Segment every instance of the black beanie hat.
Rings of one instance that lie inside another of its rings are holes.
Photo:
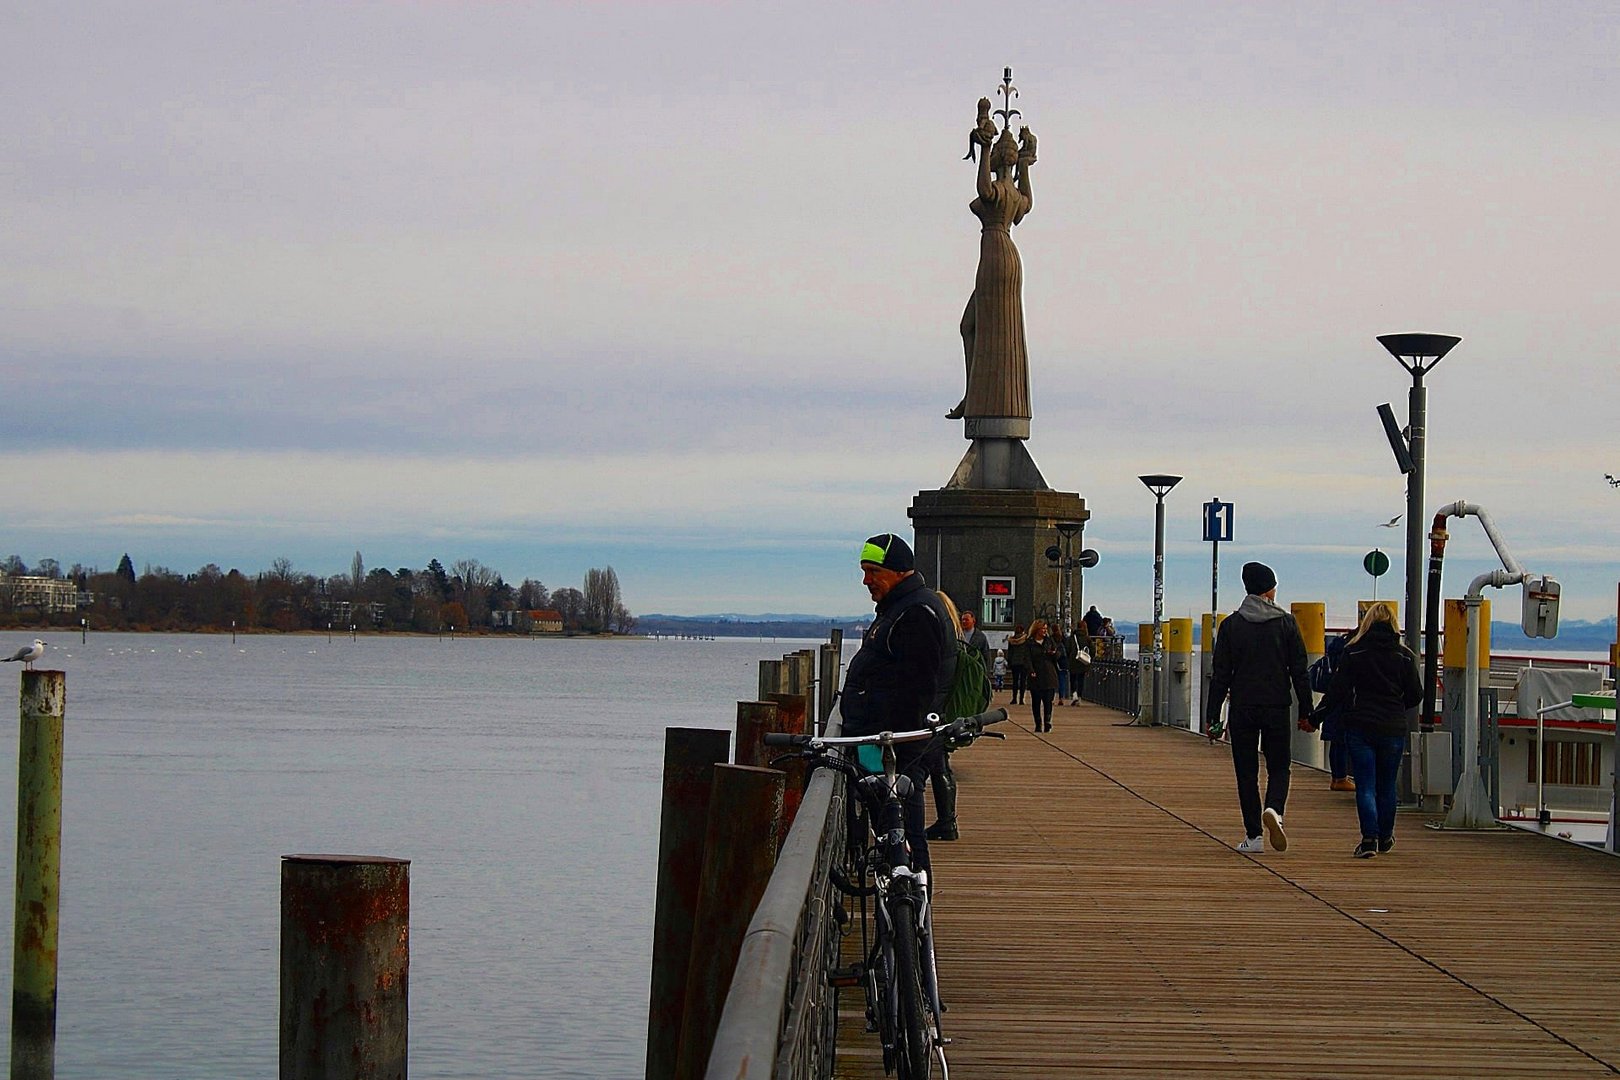
[[[1277,586],[1277,576],[1269,566],[1258,562],[1249,562],[1242,567],[1241,577],[1248,594],[1265,594]]]
[[[912,550],[905,540],[895,534],[888,533],[876,535],[868,539],[863,546],[859,561],[874,563],[886,569],[902,572],[915,570],[915,559]]]

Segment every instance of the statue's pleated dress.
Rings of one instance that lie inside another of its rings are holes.
[[[967,417],[1031,417],[1026,347],[1021,297],[1022,270],[1020,257],[1009,230],[1029,209],[1029,201],[1011,182],[999,181],[995,183],[996,199],[990,203],[976,198],[969,207],[982,223],[981,249],[969,319],[964,318],[964,337],[971,337],[971,360],[964,412]]]

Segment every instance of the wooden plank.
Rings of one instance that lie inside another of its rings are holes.
[[[1620,1073],[1620,1031],[1611,1011],[1620,987],[1620,859],[1513,830],[1484,833],[1438,832],[1403,811],[1394,852],[1368,861],[1349,857],[1359,836],[1352,794],[1329,791],[1325,775],[1296,765],[1286,821],[1291,848],[1251,858],[1234,851],[1242,830],[1228,748],[1172,729],[1124,727],[1120,713],[1086,705],[1057,709],[1051,736],[1034,736],[1027,713],[1016,708],[1007,743],[983,742],[955,757],[962,840],[934,845],[938,945],[953,1080],[1112,1074],[1269,1077],[1409,1075],[1579,1077]],[[842,998],[839,1077],[882,1076],[875,1036],[865,1033],[859,993]]]

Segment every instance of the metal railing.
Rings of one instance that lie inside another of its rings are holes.
[[[845,778],[828,768],[814,771],[774,870],[744,937],[705,1073],[710,1080],[822,1080],[832,1075],[836,1047],[837,991],[828,984],[827,972],[838,965],[841,938],[833,915],[834,901],[830,870],[846,838]],[[828,719],[826,734],[837,736],[842,726],[836,706]]]
[[[1137,660],[1094,660],[1087,672],[1083,694],[1084,700],[1134,715],[1139,713],[1139,665]]]

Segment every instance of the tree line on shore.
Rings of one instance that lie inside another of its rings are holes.
[[[0,587],[0,608],[0,625],[78,624],[82,618],[90,629],[175,631],[237,628],[291,631],[329,628],[429,632],[489,629],[530,630],[530,611],[556,612],[564,632],[630,633],[637,622],[625,605],[613,567],[588,569],[581,587],[550,588],[533,577],[513,586],[494,568],[473,559],[456,560],[447,570],[435,557],[424,568],[368,569],[357,550],[348,573],[323,578],[296,570],[289,559],[279,557],[265,570],[249,575],[211,563],[189,574],[150,564],[138,575],[127,552],[112,573],[76,564],[64,571],[56,559],[44,559],[32,569],[15,553],[0,561]],[[14,583],[25,575],[70,584],[78,591],[75,607],[35,601]]]

